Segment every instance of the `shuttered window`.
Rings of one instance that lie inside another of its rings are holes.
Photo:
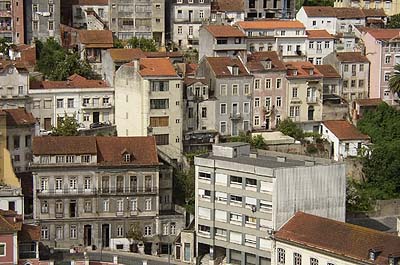
[[[169,118],[168,116],[166,117],[151,117],[150,120],[150,127],[168,127],[169,125]]]

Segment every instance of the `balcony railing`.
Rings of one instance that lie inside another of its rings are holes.
[[[233,43],[229,44],[214,44],[213,47],[214,50],[246,50],[247,48],[246,44],[236,44]]]
[[[317,97],[307,97],[306,101],[308,102],[306,103],[311,103],[312,104],[317,103]]]
[[[112,104],[110,103],[103,103],[105,104],[101,103],[101,104],[99,103],[95,104],[97,103],[82,103],[82,109],[90,109],[107,108],[111,108],[112,106]]]
[[[120,195],[129,194],[140,194],[155,193],[159,190],[157,186],[139,186],[131,188],[125,187],[118,188],[114,187],[109,188],[87,189],[58,189],[60,190],[52,189],[43,190],[37,189],[37,196],[55,196],[59,195],[62,196],[69,195],[73,196],[80,195],[95,195],[116,194]]]
[[[230,113],[230,119],[234,120],[238,120],[242,118],[241,113]]]

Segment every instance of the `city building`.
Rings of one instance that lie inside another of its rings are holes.
[[[323,97],[324,99],[332,95],[341,95],[341,76],[332,65],[326,64],[325,65],[321,64],[322,65],[315,65],[316,69],[323,75]]]
[[[365,31],[361,37],[365,50],[366,57],[370,62],[370,70],[369,83],[370,81],[369,90],[369,98],[379,98],[391,105],[399,105],[399,95],[391,91],[389,87],[389,82],[390,77],[394,72],[394,66],[400,63],[400,49],[398,45],[400,45],[400,37],[399,39],[400,29],[365,29]]]
[[[369,111],[374,111],[379,105],[383,103],[383,101],[379,98],[369,98],[367,99],[358,99],[353,101],[351,105],[351,107],[350,114],[352,118],[352,122],[356,125],[357,121],[361,119],[362,119],[363,115]]]
[[[259,21],[246,21],[238,22],[237,24],[241,30],[245,33],[247,40],[247,48],[250,52],[261,51],[277,51],[284,61],[303,60],[305,59],[306,42],[307,37],[304,25],[300,22],[295,20],[261,20]]]
[[[170,14],[169,13],[170,19],[168,20],[169,32],[171,36],[166,35],[172,42],[180,48],[184,49],[191,48],[199,49],[199,30],[202,24],[209,21],[210,15],[210,0],[174,0],[172,1],[168,1],[170,6],[167,10],[169,10]]]
[[[373,1],[363,0],[359,1],[351,0],[335,0],[334,3],[334,7],[349,7],[362,8],[365,10],[383,10],[387,15],[388,16],[392,16],[397,14],[400,13],[400,4],[397,0],[391,1]]]
[[[312,64],[319,65],[323,64],[323,60],[326,56],[334,51],[334,37],[325,30],[307,30],[306,33],[307,34],[306,47],[307,47],[305,51],[307,58]]]
[[[215,127],[213,129],[217,131],[223,136],[235,136],[242,132],[247,132],[252,130],[252,106],[253,77],[250,73],[240,58],[222,57],[203,57],[199,65],[196,76],[204,78],[210,90],[209,97],[213,99],[214,104],[210,105],[210,110],[205,107],[201,107],[202,119],[208,119],[207,125]],[[211,129],[209,126],[207,129]]]
[[[137,239],[129,238],[131,229],[138,229],[136,234],[143,236],[144,250],[146,254],[156,254],[178,234],[184,224],[182,215],[175,212],[172,200],[172,168],[158,159],[155,137],[125,137],[61,136],[55,137],[43,136],[34,138],[33,142],[34,208],[34,220],[41,225],[41,243],[52,247],[67,248],[73,246],[96,247],[100,249],[107,249],[128,251]]]
[[[324,64],[329,64],[333,66],[341,76],[342,80],[342,90],[340,96],[349,102],[355,99],[359,99],[368,98],[370,95],[369,89],[370,87],[369,81],[370,77],[370,62],[366,56],[359,52],[340,52],[336,53],[333,53],[324,58]]]
[[[16,173],[30,171],[30,163],[32,159],[32,146],[31,148],[32,138],[37,134],[36,121],[32,113],[28,112],[23,108],[18,108],[16,109],[5,109],[1,110],[6,114],[6,147],[9,152],[10,153],[14,170]]]
[[[24,1],[18,0],[2,0],[0,3],[0,38],[4,38],[8,43],[19,44],[24,43],[25,32],[24,31]]]
[[[24,63],[20,61],[12,61],[9,60],[5,61],[1,61],[0,66],[0,107],[4,109],[7,108],[13,108],[24,107],[29,109],[29,105],[30,101],[28,94],[29,80],[29,74],[27,69]]]
[[[245,41],[245,35],[242,31],[237,28],[233,26],[227,25],[205,25],[200,28],[199,33],[199,61],[205,56],[214,57],[237,56],[241,56],[245,60],[247,52],[247,49]]]
[[[41,40],[45,40],[50,37],[60,40],[61,39],[60,32],[60,5],[61,0],[25,0],[24,5],[25,13],[24,11],[25,35],[25,43],[32,43],[36,39]]]
[[[117,127],[117,132],[119,136],[144,136],[151,135],[155,136],[157,147],[172,158],[181,160],[182,146],[183,102],[183,81],[168,58],[142,58],[120,66],[116,73],[115,80],[115,119]]]
[[[314,65],[307,61],[305,62],[289,62],[285,64],[287,71],[286,103],[288,116],[295,122],[300,123],[304,130],[318,132],[319,130],[319,124],[322,120],[323,104],[322,96],[323,82],[322,84],[323,76]]]
[[[295,16],[295,1],[291,0],[269,1],[265,0],[261,1],[251,0],[244,1],[245,5],[246,20],[254,20],[264,18],[291,18]]]
[[[301,212],[297,212],[288,222],[275,233],[274,237],[275,245],[274,264],[301,264],[305,263],[316,264],[375,264],[379,265],[398,264],[400,257],[398,250],[400,249],[400,239],[398,236],[362,227]]]
[[[271,264],[273,255],[274,244],[270,237],[279,228],[289,220],[293,214],[299,210],[340,221],[345,221],[345,192],[346,188],[345,165],[333,163],[329,160],[274,152],[261,150],[256,153],[250,153],[250,144],[242,143],[224,143],[214,145],[212,153],[195,157],[195,183],[196,187],[195,206],[195,225],[197,240],[197,257],[209,252],[210,263],[222,260],[230,264],[255,264],[260,265]]]
[[[254,81],[252,98],[253,106],[253,130],[265,130],[276,129],[278,126],[280,121],[287,118],[286,105],[286,69],[284,63],[279,58],[278,53],[273,51],[267,52],[254,52],[248,58],[247,67],[252,75],[254,76]]]
[[[226,24],[233,25],[240,21],[245,21],[245,17],[244,0],[217,0],[211,2],[211,23],[222,24]]]
[[[57,127],[58,121],[66,115],[75,117],[82,129],[89,129],[92,124],[101,123],[109,123],[114,124],[114,90],[106,81],[100,80],[89,80],[81,76],[74,74],[65,81],[36,81],[31,83],[29,93],[32,99],[32,112],[38,121],[41,129],[49,132],[53,127]]]
[[[129,0],[125,1],[113,0],[109,0],[109,19],[110,23],[109,28],[115,35],[118,39],[125,40],[135,37],[141,38],[154,39],[160,46],[164,46],[165,32],[165,0],[155,0],[151,1],[149,0],[141,1]]]
[[[81,28],[91,30],[100,30],[104,29],[108,26],[109,22],[109,9],[108,0],[97,0],[93,1],[87,0],[80,0],[72,5],[72,23],[73,27],[77,28]]]
[[[321,127],[321,133],[322,137],[328,141],[331,145],[331,154],[332,158],[336,161],[342,161],[348,157],[356,157],[361,149],[366,147],[366,145],[370,143],[370,136],[363,134],[352,124],[345,120],[328,120],[322,122]]]

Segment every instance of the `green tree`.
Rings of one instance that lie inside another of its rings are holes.
[[[394,93],[399,93],[400,91],[400,64],[396,64],[394,67],[394,72],[390,77],[389,82],[389,86],[390,90]]]
[[[265,149],[266,147],[266,145],[263,137],[261,136],[263,135],[257,135],[255,136],[251,139],[251,143],[250,141],[252,147],[258,149]]]
[[[126,237],[136,243],[136,244],[143,240],[143,235],[142,230],[138,222],[134,222],[130,227],[126,235]]]
[[[189,170],[185,171],[178,171],[174,172],[174,194],[176,202],[181,205],[184,205],[187,211],[194,214],[195,192],[195,174],[194,165],[191,165]]]
[[[154,52],[158,51],[156,42],[152,39],[141,38],[133,37],[127,41],[127,45],[132,48],[139,48],[144,51],[147,52]]]
[[[290,119],[288,118],[284,120],[279,124],[278,130],[284,134],[294,138],[295,139],[301,141],[304,139],[304,133],[302,129],[298,127],[296,123],[295,123]]]
[[[37,57],[38,55],[37,64],[37,70],[44,74],[48,79],[60,81],[61,80],[66,80],[69,76],[74,74],[78,74],[90,79],[97,77],[92,70],[89,64],[86,61],[80,60],[79,54],[66,51],[57,41],[52,38],[50,38],[45,41],[47,42],[36,41]]]
[[[388,28],[400,28],[400,14],[397,14],[389,17],[388,22],[386,26]]]
[[[0,38],[0,53],[2,53],[4,55],[8,56],[8,52],[9,52],[10,45],[6,39],[4,38]]]
[[[124,46],[125,46],[123,41],[117,38],[114,38],[114,45],[113,43],[114,48],[124,48]]]
[[[57,127],[53,127],[51,135],[55,136],[74,136],[78,135],[78,131],[79,125],[75,117],[76,116],[69,117],[65,112],[65,116],[58,122],[58,126]]]

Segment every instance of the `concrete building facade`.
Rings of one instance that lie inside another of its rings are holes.
[[[287,154],[264,151],[257,154],[250,154],[250,145],[243,143],[214,144],[212,153],[195,158],[196,208],[195,226],[197,237],[197,247],[199,256],[208,251],[211,261],[222,260],[231,264],[270,264],[273,256],[273,242],[270,237],[282,225],[298,210],[344,222],[345,216],[345,169],[343,164],[333,164],[328,160],[314,160],[310,157],[292,156]]]
[[[108,26],[109,22],[109,9],[108,0],[97,0],[92,2],[84,1],[79,1],[72,6],[72,23],[73,27],[78,28],[89,29],[103,29]],[[103,27],[101,28],[97,28],[96,24],[92,25],[91,22],[90,16],[94,16],[98,20],[99,20]]]
[[[18,0],[2,0],[0,3],[0,38],[6,39],[9,43],[18,44],[23,44],[25,36],[24,25],[24,1]]]
[[[27,69],[23,63],[14,61],[3,61],[0,67],[0,107],[4,109],[11,108],[16,108],[21,107],[25,108],[30,109],[30,100],[28,95],[29,81],[29,74]]]

